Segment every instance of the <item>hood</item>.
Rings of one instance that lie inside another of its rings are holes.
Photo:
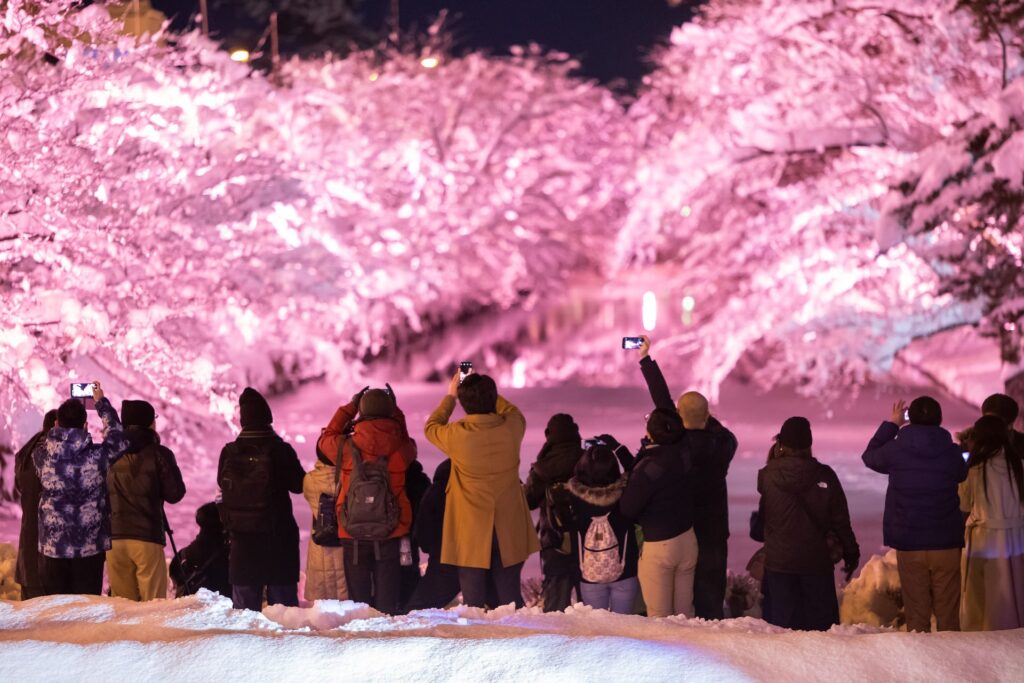
[[[899,430],[896,439],[902,446],[918,454],[926,456],[931,454],[936,455],[947,452],[953,442],[951,434],[945,429],[939,426],[917,425],[911,424],[905,426]]]
[[[88,431],[84,429],[72,428],[54,427],[47,435],[45,442],[45,448],[49,454],[54,455],[63,451],[70,451],[74,452],[84,449],[92,443],[91,437]]]
[[[378,418],[356,422],[352,437],[354,442],[364,454],[368,454],[378,457],[386,457],[399,450],[409,439],[407,432],[403,425],[396,420],[389,418]]]
[[[583,453],[580,440],[575,440],[570,442],[554,443],[546,443],[542,448],[532,468],[541,479],[550,483],[568,480],[572,475],[575,467]]]
[[[764,468],[766,472],[769,472],[773,482],[781,489],[793,493],[798,493],[816,485],[820,479],[822,466],[814,457],[782,456],[769,461]]]
[[[600,487],[587,486],[574,477],[569,480],[567,487],[570,493],[585,502],[598,507],[609,507],[615,504],[621,498],[627,482],[627,477],[623,476],[617,481],[609,485]]]
[[[158,435],[147,427],[130,426],[124,429],[125,435],[129,442],[128,453],[137,453],[141,451],[149,445],[160,443]]]

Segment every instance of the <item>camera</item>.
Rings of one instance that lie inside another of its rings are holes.
[[[632,350],[639,349],[643,344],[643,337],[622,337],[622,348],[628,350]]]

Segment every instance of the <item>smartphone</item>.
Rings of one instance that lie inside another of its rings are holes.
[[[639,349],[643,343],[643,339],[640,337],[622,337],[622,348],[628,350],[632,350]]]
[[[963,453],[962,451],[962,456],[965,462],[969,461],[970,453],[969,451],[964,451]]]
[[[92,399],[94,394],[95,387],[95,383],[70,383],[70,396],[73,398],[85,398]]]
[[[459,363],[460,381],[464,380],[472,371],[473,365],[471,361],[463,361]]]
[[[595,438],[589,439],[582,439],[582,446],[583,450],[587,450],[593,447],[606,444],[601,439]]]
[[[910,421],[909,414],[909,409],[905,409],[903,413],[903,420],[905,423]]]

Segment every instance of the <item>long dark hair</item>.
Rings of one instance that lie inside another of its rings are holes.
[[[1002,419],[993,415],[980,417],[974,425],[970,440],[970,455],[968,461],[968,467],[982,467],[983,490],[987,499],[987,468],[983,466],[1000,453],[1004,454],[1010,471],[1012,483],[1016,485],[1020,501],[1024,505],[1024,462],[1021,454],[1013,447],[1008,427]]]

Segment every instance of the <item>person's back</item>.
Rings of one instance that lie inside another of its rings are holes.
[[[960,485],[961,508],[967,515],[961,619],[962,630],[986,630],[1024,628],[1024,465],[1021,454],[1014,448],[1004,421],[996,416],[984,416],[975,423],[969,440],[970,454],[968,478]]]
[[[908,409],[910,424],[900,429],[905,421],[904,403],[900,400],[894,407],[890,419],[879,426],[862,457],[865,466],[889,476],[883,519],[884,544],[896,549],[909,630],[930,631],[933,612],[940,630],[959,630],[960,551],[964,543],[964,524],[960,509],[958,486],[967,476],[967,468],[959,446],[955,444],[950,433],[941,427],[942,411],[937,401],[925,395],[914,400]]]
[[[108,573],[112,596],[136,600],[148,600],[167,597],[167,574],[164,554],[165,538],[163,503],[178,503],[185,495],[185,486],[173,453],[161,444],[155,428],[155,410],[146,401],[123,401],[122,406],[122,421],[130,444],[124,456],[109,469],[107,481],[111,504],[112,547],[107,556]]]
[[[235,608],[261,610],[265,588],[268,603],[298,606],[297,585],[299,574],[299,535],[289,493],[301,493],[305,473],[292,446],[281,439],[272,428],[273,417],[266,400],[253,388],[246,388],[239,398],[242,429],[237,438],[222,449],[217,476],[223,499],[221,512],[225,527],[230,535],[229,571]]]
[[[231,597],[232,591],[229,576],[229,544],[216,503],[210,502],[201,506],[196,512],[195,517],[199,532],[194,540],[179,552],[178,556],[171,561],[171,577],[175,584],[175,597],[181,597],[195,593],[201,588],[217,592],[226,597]]]
[[[41,485],[33,460],[33,452],[44,445],[47,434],[56,425],[57,411],[52,409],[45,414],[42,431],[38,432],[15,454],[14,489],[22,510],[15,575],[15,580],[21,588],[21,599],[26,600],[46,594],[39,575],[38,526],[38,508],[41,491]]]

